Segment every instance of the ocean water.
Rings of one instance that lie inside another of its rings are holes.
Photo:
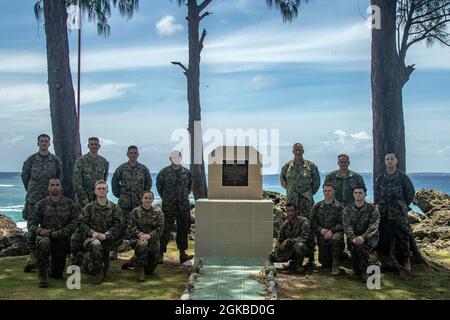
[[[10,217],[22,227],[25,225],[22,216],[22,212],[25,195],[25,191],[20,177],[20,173],[0,173],[0,213]],[[409,175],[413,182],[417,191],[423,188],[434,188],[450,194],[450,173],[415,173]],[[264,190],[277,192],[285,194],[285,190],[281,186],[279,182],[279,175],[263,175],[263,186]],[[368,190],[368,199],[373,199],[372,174],[362,174]],[[156,190],[156,174],[152,174],[153,183],[152,190],[155,194],[155,201],[159,201],[160,198]],[[316,201],[322,200],[323,196],[320,189],[314,197]],[[113,201],[117,200],[110,191],[109,199]],[[321,174],[321,182],[324,182],[324,174]],[[420,212],[419,208],[413,206],[413,209]],[[109,184],[112,176],[112,174],[108,180]]]

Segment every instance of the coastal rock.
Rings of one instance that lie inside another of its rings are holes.
[[[413,234],[417,242],[420,247],[429,247],[439,249],[446,249],[450,248],[450,196],[438,190],[427,189],[423,189],[416,193],[416,194],[414,203],[425,212],[425,216],[419,223],[415,223],[412,227]]]
[[[416,193],[413,203],[419,207],[422,211],[428,215],[432,215],[433,212],[437,210],[447,209],[450,210],[450,196],[441,191],[432,189],[422,189]]]
[[[264,191],[263,194],[263,199],[270,200],[274,203],[273,208],[273,237],[276,238],[278,237],[279,230],[281,226],[286,219],[287,218],[285,210],[286,196],[276,192]]]
[[[6,216],[2,215],[0,215],[0,236],[5,237],[7,237],[15,235],[23,235],[23,231],[19,228],[17,226],[15,222],[10,218]]]
[[[29,253],[28,247],[25,234],[21,229],[17,227],[16,223],[11,219],[3,215],[0,215],[0,257],[25,255]]]
[[[408,220],[411,225],[414,224],[419,223],[424,219],[423,215],[421,215],[411,210],[411,211],[408,212]]]

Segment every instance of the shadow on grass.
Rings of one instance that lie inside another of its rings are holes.
[[[146,277],[146,282],[137,282],[134,270],[121,270],[121,264],[131,256],[127,254],[120,255],[120,260],[111,261],[109,275],[104,283],[100,285],[93,285],[93,276],[81,273],[81,290],[68,290],[66,284],[68,275],[64,274],[64,279],[49,279],[49,288],[45,289],[38,288],[38,276],[37,271],[30,273],[24,273],[23,268],[26,260],[26,256],[0,258],[0,299],[41,300],[55,299],[72,300],[86,300],[109,299],[113,300],[126,299],[135,300],[146,299],[169,300],[178,300],[185,288],[189,275],[189,268],[178,264],[178,252],[175,245],[172,241],[168,247],[168,252],[165,258],[165,263],[158,266],[154,274]],[[192,253],[194,247],[192,242],[187,253]]]
[[[336,277],[332,277],[328,271],[316,270],[305,275],[295,275],[282,272],[278,275],[279,291],[279,299],[306,299],[329,300],[367,300],[378,299],[382,300],[431,299],[450,299],[450,253],[447,251],[430,251],[425,253],[427,258],[442,266],[439,271],[431,271],[426,267],[422,265],[413,265],[413,275],[398,275],[388,272],[382,272],[381,277],[381,289],[377,290],[369,290],[365,284],[361,282],[359,278],[352,275],[350,270],[347,266],[341,269],[341,274]]]

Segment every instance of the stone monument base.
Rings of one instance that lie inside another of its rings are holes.
[[[230,200],[200,199],[196,201],[195,214],[195,256],[200,258],[205,257],[244,257],[267,258],[272,249],[273,237],[273,203],[269,200]]]

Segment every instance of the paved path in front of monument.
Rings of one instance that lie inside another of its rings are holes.
[[[264,264],[265,260],[256,258],[204,258],[204,264],[202,269],[204,273],[199,279],[191,296],[192,300],[264,300],[265,296],[260,294],[264,289],[262,284],[252,278],[252,274],[258,274],[261,270]]]

